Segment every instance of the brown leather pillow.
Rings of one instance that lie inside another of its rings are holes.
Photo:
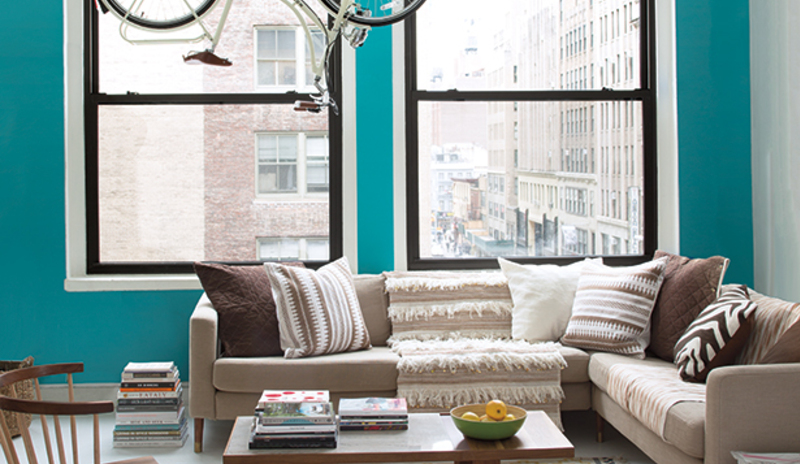
[[[651,339],[648,351],[665,360],[672,362],[674,358],[673,350],[677,341],[700,312],[715,300],[729,262],[727,258],[716,256],[705,259],[691,259],[659,250],[655,254],[654,259],[665,256],[669,257],[664,279],[651,318]]]
[[[219,316],[219,337],[224,355],[234,357],[253,357],[282,355],[276,310],[270,283],[263,265],[232,266],[221,264],[196,262],[193,267],[205,291]],[[302,263],[290,263],[302,267]]]
[[[770,348],[764,356],[759,362],[761,364],[786,363],[795,363],[800,362],[800,321],[797,321],[783,333],[776,344]]]

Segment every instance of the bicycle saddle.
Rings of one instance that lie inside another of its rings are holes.
[[[208,49],[203,51],[192,51],[183,57],[184,62],[191,64],[194,61],[210,65],[219,66],[231,66],[232,62],[226,58],[221,58]]]

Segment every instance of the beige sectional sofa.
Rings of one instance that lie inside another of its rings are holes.
[[[800,384],[800,364],[733,366],[714,369],[708,379],[705,402],[680,402],[669,409],[663,434],[654,433],[608,394],[609,373],[614,365],[625,364],[674,368],[672,363],[651,357],[641,360],[610,353],[590,352],[562,345],[559,349],[568,366],[560,373],[564,395],[561,411],[594,410],[658,463],[694,463],[733,464],[730,450],[771,451],[798,451],[800,424],[800,400],[796,389]],[[265,389],[327,389],[335,405],[340,397],[393,396],[397,394],[398,356],[386,345],[392,329],[387,313],[389,300],[384,290],[385,277],[381,275],[356,275],[354,279],[359,300],[372,344],[372,349],[323,356],[293,359],[278,356],[241,358],[220,356],[218,315],[205,293],[199,300],[190,320],[189,412],[195,423],[195,450],[201,452],[204,419],[227,420],[251,414],[261,391]]]

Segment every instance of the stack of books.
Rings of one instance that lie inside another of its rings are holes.
[[[408,430],[408,415],[406,398],[387,398],[371,397],[369,398],[344,398],[339,400],[339,430],[344,431],[377,430]]]
[[[113,444],[114,447],[182,447],[188,435],[188,423],[182,397],[182,388],[178,370],[173,362],[152,362],[144,363],[130,362],[124,369],[117,399],[116,421]]]
[[[336,448],[338,435],[335,414],[327,391],[286,391],[264,390],[255,411],[249,444],[249,449],[274,448]]]

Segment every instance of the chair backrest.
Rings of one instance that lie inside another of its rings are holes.
[[[42,432],[49,463],[55,464],[55,459],[47,416],[52,416],[55,439],[60,463],[66,464],[66,451],[59,416],[69,416],[73,463],[79,464],[76,416],[93,415],[94,445],[94,464],[100,464],[99,414],[113,412],[114,406],[113,401],[75,402],[72,374],[83,372],[83,363],[66,363],[36,366],[9,371],[0,375],[0,388],[12,385],[9,396],[0,395],[0,410],[11,411],[17,420],[29,464],[38,464],[35,448],[23,414],[39,415],[42,426]],[[67,376],[69,402],[43,401],[38,379],[42,377],[64,374]],[[8,425],[0,413],[0,442],[8,464],[20,464]],[[14,384],[29,379],[33,381],[35,389],[35,400],[18,399]]]

